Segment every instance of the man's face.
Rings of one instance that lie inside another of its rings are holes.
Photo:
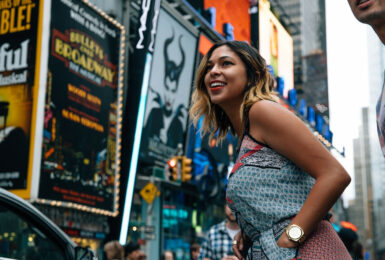
[[[199,255],[200,249],[201,248],[197,245],[195,245],[190,249],[191,251],[191,260],[197,260]]]
[[[225,212],[226,216],[229,221],[234,222],[236,221],[236,217],[233,214],[231,210],[227,204],[225,204]]]
[[[126,258],[128,260],[135,260],[144,259],[139,257],[141,257],[143,252],[139,249],[135,250],[128,254]]]
[[[351,8],[354,15],[360,22],[370,24],[368,25],[374,26],[378,26],[385,23],[385,0],[348,0],[348,2]]]
[[[166,251],[164,254],[165,260],[175,260],[173,258],[173,254],[169,251]]]

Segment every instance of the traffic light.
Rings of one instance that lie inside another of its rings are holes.
[[[191,175],[192,167],[192,159],[187,158],[186,156],[182,156],[182,182],[189,181],[192,179],[192,173]]]
[[[180,180],[180,164],[179,159],[181,159],[177,156],[173,156],[175,157],[170,158],[168,162],[167,163],[167,175],[169,180],[176,181]]]

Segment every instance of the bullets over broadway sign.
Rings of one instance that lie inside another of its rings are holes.
[[[0,162],[0,187],[8,189],[16,189],[20,190],[27,189],[27,178],[30,142],[31,136],[31,124],[32,110],[34,99],[34,89],[36,49],[37,41],[39,0],[0,0]]]
[[[47,83],[45,107],[42,157],[39,192],[39,198],[79,204],[112,212],[116,211],[115,205],[117,168],[117,136],[119,119],[118,96],[121,34],[122,27],[118,26],[106,17],[102,15],[82,1],[58,0],[52,3]]]

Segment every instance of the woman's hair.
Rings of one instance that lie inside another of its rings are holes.
[[[234,128],[225,112],[217,105],[212,103],[208,94],[204,81],[205,76],[207,72],[207,64],[214,50],[221,46],[227,46],[238,55],[244,64],[246,69],[249,84],[245,89],[244,98],[241,106],[240,113],[242,124],[247,117],[249,110],[254,103],[260,100],[266,100],[277,101],[278,99],[273,89],[274,85],[274,81],[267,67],[265,60],[261,57],[256,49],[245,42],[237,41],[222,41],[213,45],[209,50],[200,63],[195,81],[195,89],[192,98],[192,106],[190,110],[190,115],[195,126],[201,117],[204,116],[201,131],[203,135],[210,131],[209,141],[210,141],[219,129],[218,138],[219,141],[223,140],[230,129],[234,133]]]

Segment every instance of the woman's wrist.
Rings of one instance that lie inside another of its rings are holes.
[[[287,232],[283,232],[281,236],[277,242],[277,244],[279,247],[286,248],[293,248],[298,247],[299,243],[298,242],[294,242],[289,239],[286,233]]]

